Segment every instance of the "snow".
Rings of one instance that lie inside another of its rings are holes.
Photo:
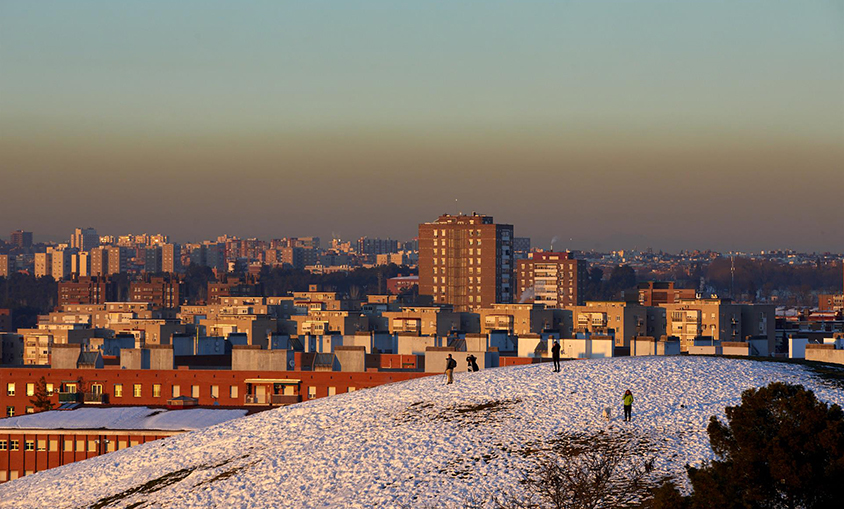
[[[0,419],[0,430],[15,429],[88,429],[192,431],[244,416],[247,412],[241,409],[187,409],[173,410],[153,409],[146,407],[111,407],[107,408],[79,408],[67,411],[51,411]]]
[[[455,375],[455,384],[445,386],[442,374],[321,399],[257,414],[46,471],[0,485],[0,507],[29,508],[47,507],[64,508],[88,507],[106,497],[116,496],[107,507],[182,507],[437,507],[461,506],[470,498],[518,490],[518,481],[530,460],[523,452],[561,436],[605,432],[646,440],[657,458],[656,470],[683,477],[685,464],[697,464],[713,457],[705,429],[711,415],[723,416],[725,406],[737,405],[743,390],[777,381],[803,384],[823,400],[844,406],[844,390],[800,365],[725,358],[684,356],[598,359],[563,362],[561,373],[554,373],[550,364],[508,367]],[[621,396],[628,387],[634,393],[633,422],[621,422]],[[613,407],[611,422],[600,419],[604,407]],[[472,410],[471,406],[492,403],[492,408]]]

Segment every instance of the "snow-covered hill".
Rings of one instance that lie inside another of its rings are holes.
[[[515,490],[531,451],[559,437],[607,432],[640,439],[657,457],[657,470],[682,476],[685,463],[695,464],[712,457],[705,428],[711,414],[722,416],[725,406],[738,404],[742,390],[776,381],[799,383],[815,391],[820,399],[844,406],[844,390],[815,376],[803,366],[746,360],[688,357],[646,357],[564,362],[561,374],[547,364],[504,368],[457,375],[454,385],[445,385],[441,375],[326,398],[249,416],[191,433],[153,442],[16,480],[0,486],[0,507],[28,508],[131,507],[369,507],[460,506],[468,497]],[[635,396],[632,422],[621,422],[621,396],[628,387]],[[602,408],[613,407],[613,421],[601,420]]]

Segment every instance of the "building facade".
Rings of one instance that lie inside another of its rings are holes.
[[[587,279],[587,263],[583,260],[574,259],[570,253],[558,252],[535,252],[529,254],[528,258],[518,260],[516,265],[517,293],[520,302],[534,302],[544,304],[548,307],[561,308],[568,306],[584,305],[584,286]]]
[[[513,225],[494,224],[492,216],[473,215],[442,215],[436,222],[419,224],[419,294],[432,296],[434,304],[451,304],[456,312],[469,311],[489,306],[495,303],[512,303],[514,288],[512,278],[514,263],[514,253],[512,249]]]

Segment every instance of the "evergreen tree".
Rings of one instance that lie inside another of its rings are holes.
[[[726,508],[741,507],[804,508],[839,507],[834,498],[839,491],[840,479],[844,478],[844,414],[839,406],[818,401],[813,392],[798,386],[775,382],[765,387],[744,391],[740,406],[726,408],[727,424],[712,416],[708,429],[711,446],[718,459],[699,469],[689,468],[689,474],[694,490],[692,507]]]
[[[33,397],[30,401],[36,410],[37,412],[51,410],[53,406],[50,395],[48,393],[45,378],[42,376],[36,384]]]

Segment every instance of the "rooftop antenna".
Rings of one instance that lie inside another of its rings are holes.
[[[734,256],[733,252],[730,253],[731,259],[731,276],[730,297],[732,301],[734,298],[734,277],[735,273]]]

